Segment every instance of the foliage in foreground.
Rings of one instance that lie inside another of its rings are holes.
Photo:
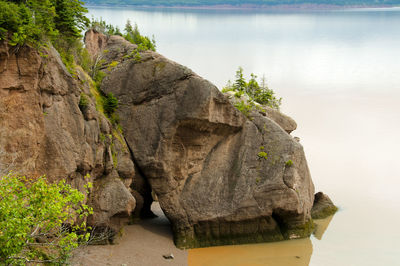
[[[73,249],[77,247],[80,243],[88,240],[90,234],[86,232],[85,218],[92,213],[92,209],[83,203],[86,196],[63,181],[51,184],[43,177],[31,179],[11,173],[0,178],[0,265],[24,265],[31,262],[37,263],[42,262],[58,265],[65,263]]]
[[[226,92],[230,91],[235,92],[235,96],[239,98],[243,95],[247,95],[251,102],[247,104],[242,101],[235,105],[240,111],[248,113],[254,105],[253,101],[262,105],[265,105],[278,110],[281,104],[281,98],[277,98],[273,90],[268,88],[264,76],[261,80],[259,84],[257,80],[257,76],[251,73],[251,77],[248,82],[244,77],[243,70],[240,66],[236,72],[235,79],[233,85],[229,80],[227,85],[223,88],[222,92]]]

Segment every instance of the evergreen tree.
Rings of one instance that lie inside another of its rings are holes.
[[[137,44],[139,50],[150,50],[155,51],[155,43],[154,36],[152,40],[151,40],[146,36],[141,35],[138,28],[136,22],[134,26],[132,26],[131,22],[128,20],[125,26],[125,33],[124,38],[132,43]]]
[[[75,39],[80,37],[80,32],[86,28],[89,24],[89,19],[84,15],[87,13],[87,9],[83,7],[83,2],[76,0],[55,0],[55,9],[56,13],[55,20],[55,24],[56,28],[59,32],[61,34],[68,38]]]
[[[268,88],[265,79],[265,75],[261,80],[261,87],[257,80],[257,76],[251,72],[251,78],[247,83],[243,73],[243,68],[239,67],[235,74],[236,79],[233,85],[229,80],[227,85],[223,88],[222,92],[226,92],[231,91],[235,92],[235,97],[240,97],[244,94],[248,96],[250,100],[250,104],[246,106],[242,102],[240,106],[238,104],[236,107],[241,110],[245,110],[245,114],[251,109],[253,101],[262,105],[266,105],[272,108],[279,110],[281,103],[281,98],[277,98],[273,90]]]
[[[253,98],[259,93],[260,89],[260,87],[256,79],[258,77],[255,74],[251,73],[251,77],[248,83],[247,84],[246,88],[246,92],[249,96]]]
[[[243,74],[243,68],[241,67],[240,66],[236,72],[236,76],[235,74],[236,79],[234,85],[233,85],[237,91],[242,92],[244,92],[246,88],[246,81]]]
[[[15,46],[27,43],[34,45],[38,45],[41,39],[46,36],[54,37],[57,33],[54,28],[54,24],[53,20],[55,15],[55,10],[51,1],[47,0],[8,1],[0,0],[0,40],[8,38],[10,44]]]

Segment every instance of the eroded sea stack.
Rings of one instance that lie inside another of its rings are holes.
[[[135,213],[150,216],[151,190],[156,194],[162,208],[172,225],[176,246],[184,248],[229,244],[273,241],[310,236],[313,227],[311,212],[314,200],[314,189],[302,146],[289,133],[297,127],[292,119],[273,110],[253,111],[248,118],[232,105],[228,96],[224,95],[211,83],[198,76],[189,69],[151,51],[139,51],[136,46],[117,36],[106,36],[91,30],[85,35],[86,45],[94,60],[101,63],[100,68],[107,74],[100,86],[104,94],[113,93],[119,101],[117,112],[122,131],[110,123],[96,107],[94,85],[84,72],[78,70],[73,76],[66,70],[54,49],[49,49],[45,57],[27,46],[17,52],[3,42],[0,47],[0,164],[11,165],[21,173],[32,176],[45,174],[52,180],[66,179],[82,191],[85,183],[92,181],[94,186],[87,199],[96,211],[89,222],[95,226],[116,228],[123,216],[128,217],[136,207]],[[89,95],[89,104],[83,107],[79,105],[82,94]]]

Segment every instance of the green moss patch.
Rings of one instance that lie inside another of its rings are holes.
[[[315,219],[323,219],[334,214],[338,211],[338,208],[336,206],[332,205],[333,206],[328,206],[320,210],[314,211],[312,211],[312,218]]]

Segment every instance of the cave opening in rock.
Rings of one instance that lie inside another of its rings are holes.
[[[135,175],[130,186],[132,194],[136,201],[136,207],[131,216],[132,226],[129,230],[138,231],[139,235],[149,233],[157,235],[157,238],[161,237],[165,239],[170,239],[171,245],[174,246],[173,241],[171,224],[161,207],[156,194],[152,188],[148,179],[138,165],[139,165],[135,159],[131,151],[132,159],[135,165]],[[136,235],[131,237],[137,237]],[[127,231],[128,235],[129,231]]]

